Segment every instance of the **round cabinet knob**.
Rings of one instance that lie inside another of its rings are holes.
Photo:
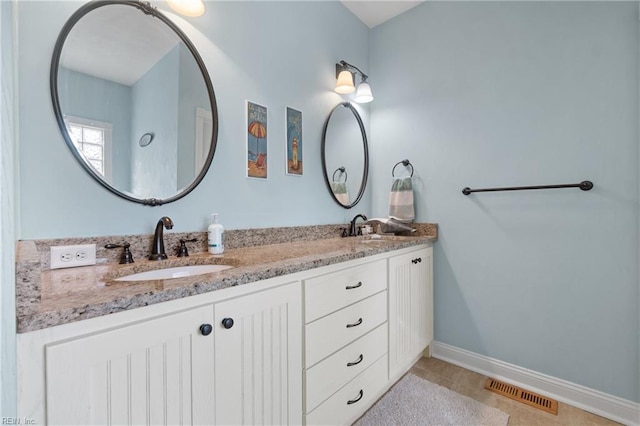
[[[200,327],[200,331],[202,335],[207,336],[213,331],[213,328],[211,324],[202,324]]]
[[[225,318],[222,320],[222,324],[225,329],[229,329],[233,327],[234,323],[234,320],[231,318]]]

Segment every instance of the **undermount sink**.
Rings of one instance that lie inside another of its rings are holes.
[[[373,234],[362,237],[360,237],[359,242],[362,243],[382,243],[392,241],[405,241],[411,237],[404,236],[386,235]]]
[[[181,266],[152,270],[128,275],[114,279],[117,281],[139,281],[158,280],[187,277],[218,272],[235,267],[230,265],[212,264],[214,265],[195,265]]]

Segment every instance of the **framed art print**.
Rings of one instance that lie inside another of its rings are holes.
[[[286,174],[302,176],[303,174],[303,155],[302,120],[302,112],[286,106]]]
[[[247,162],[247,177],[254,178],[266,179],[268,174],[268,154],[267,107],[248,101],[246,101],[246,120],[245,124],[246,134]]]

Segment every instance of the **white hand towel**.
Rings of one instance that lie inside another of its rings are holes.
[[[394,178],[392,182],[392,186],[389,199],[389,216],[400,221],[407,222],[411,222],[415,219],[414,200],[414,196],[412,186],[412,177],[404,177],[402,178]]]

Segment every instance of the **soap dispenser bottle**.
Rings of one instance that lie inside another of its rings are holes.
[[[211,214],[211,223],[208,227],[208,250],[210,254],[222,254],[224,251],[224,227],[218,223],[218,213]]]

